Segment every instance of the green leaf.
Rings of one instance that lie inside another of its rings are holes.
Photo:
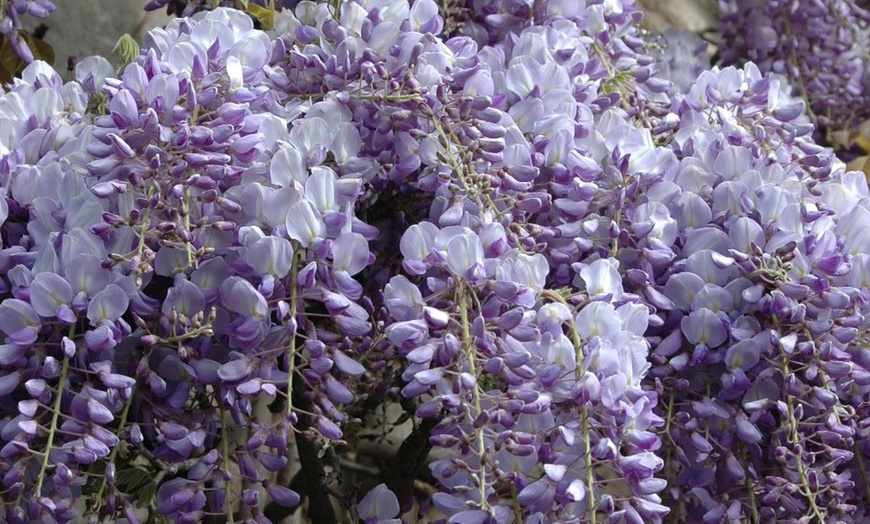
[[[55,52],[52,46],[43,40],[37,39],[28,34],[21,32],[22,35],[30,48],[35,60],[42,60],[51,65],[54,65],[55,59]]]
[[[113,50],[118,50],[121,58],[121,66],[134,62],[139,54],[140,48],[135,39],[129,34],[123,34],[118,40]]]
[[[88,114],[96,116],[107,114],[107,110],[108,100],[106,95],[100,91],[90,97],[87,110]]]
[[[246,10],[247,13],[259,20],[264,30],[271,30],[274,26],[274,18],[276,13],[273,9],[264,7],[254,4],[249,4]]]
[[[137,467],[119,470],[116,475],[116,484],[119,490],[128,494],[135,495],[136,504],[140,507],[144,507],[150,504],[150,503],[156,495],[156,486],[151,475],[147,470]]]
[[[24,68],[24,64],[15,52],[8,40],[3,38],[0,48],[0,80],[4,83],[10,83],[16,75]]]
[[[0,83],[10,83],[27,65],[17,55],[8,40],[4,37],[0,35]],[[55,52],[52,46],[46,42],[35,38],[31,35],[23,31],[19,31],[19,35],[23,38],[33,54],[35,60],[42,60],[53,65],[55,60]]]
[[[141,489],[135,499],[135,503],[141,508],[149,506],[151,502],[155,499],[157,490],[156,484],[151,480],[145,487]]]
[[[151,475],[143,468],[134,467],[132,468],[119,470],[116,475],[116,483],[118,488],[125,492],[130,493],[139,490],[152,481]]]

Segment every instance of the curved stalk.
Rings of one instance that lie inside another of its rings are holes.
[[[47,469],[52,448],[57,429],[61,406],[64,387],[65,387],[69,368],[69,358],[64,356],[63,362],[53,409],[52,418],[44,454],[34,494],[38,499],[41,495],[41,491]],[[72,340],[75,333],[75,323],[70,328],[68,337]]]
[[[127,419],[132,402],[135,386],[134,384],[132,391],[123,408],[120,419],[117,434],[119,438],[126,425]],[[95,508],[95,512],[98,512],[102,504],[102,497],[107,485],[107,479],[104,475],[96,497]],[[120,448],[117,444],[112,450],[108,458],[108,463],[114,463],[115,459]]]
[[[299,254],[304,251],[300,251],[298,243],[293,241],[293,257],[291,269],[290,296],[290,317],[291,321],[295,322],[297,313],[298,286],[298,262],[300,258]],[[287,413],[288,421],[293,411],[293,380],[295,371],[296,343],[296,333],[294,332],[288,345],[287,356],[288,375],[287,380]]]
[[[596,502],[594,492],[594,486],[595,482],[591,451],[591,440],[590,433],[591,429],[589,419],[588,407],[585,402],[581,407],[581,425],[584,436],[587,499],[589,516],[589,523],[596,524]],[[570,322],[572,341],[575,351],[576,368],[575,377],[578,381],[582,378],[584,365],[584,357],[582,349],[583,344],[579,332],[573,319]],[[547,296],[564,305],[570,309],[570,306],[564,298],[555,293],[550,293]]]
[[[464,286],[459,284],[459,301],[462,331],[462,341],[468,363],[469,373],[476,379],[472,391],[474,406],[473,421],[482,413],[481,400],[481,392],[476,380],[477,376],[476,366],[468,316],[468,304]],[[477,443],[477,454],[480,462],[478,474],[479,478],[479,492],[481,509],[490,514],[490,510],[487,500],[486,461],[486,450],[483,427],[477,427],[475,431],[475,439]]]

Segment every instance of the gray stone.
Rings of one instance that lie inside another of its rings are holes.
[[[715,29],[718,23],[718,10],[716,0],[638,0],[638,6],[645,14],[644,25],[651,30],[663,33],[669,28],[674,27],[682,28],[697,32]]]
[[[148,0],[53,0],[57,8],[46,20],[36,20],[26,17],[29,30],[43,22],[49,28],[44,39],[53,46],[56,54],[55,68],[60,72],[66,72],[68,56],[75,56],[80,59],[92,55],[103,55],[116,64],[120,57],[112,51],[118,39],[127,32],[141,43],[146,32],[151,28],[164,25],[169,20],[164,11],[147,12],[143,9]]]

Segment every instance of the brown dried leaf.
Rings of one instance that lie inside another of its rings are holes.
[[[850,171],[860,171],[864,173],[864,174],[870,184],[870,156],[864,156],[856,158],[847,164],[847,169]]]

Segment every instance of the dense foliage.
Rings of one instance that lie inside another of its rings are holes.
[[[783,78],[764,76],[756,65],[707,69],[699,42],[676,35],[654,40],[637,28],[642,16],[630,0],[473,1],[346,0],[337,2],[237,3],[255,16],[209,2],[150,2],[188,15],[148,34],[143,50],[118,73],[103,57],[84,58],[68,83],[44,62],[33,61],[0,98],[0,506],[5,522],[278,521],[301,505],[311,522],[398,523],[427,512],[448,523],[651,522],[867,522],[870,353],[865,316],[870,308],[870,205],[866,180],[812,141],[813,125]],[[386,461],[361,465],[365,440],[394,431],[401,436]],[[418,477],[434,485],[431,496],[413,488]]]

